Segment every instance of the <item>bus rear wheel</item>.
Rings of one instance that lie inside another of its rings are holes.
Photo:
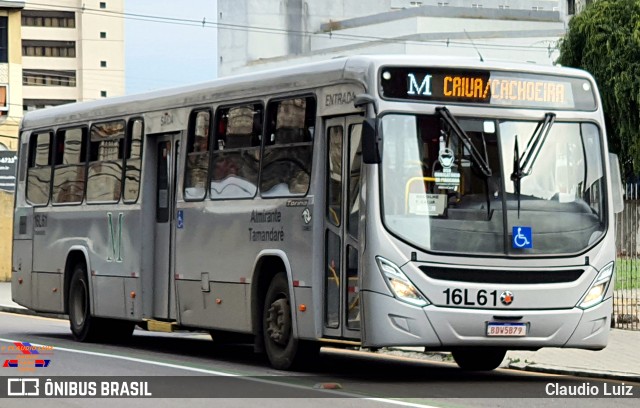
[[[82,342],[88,342],[97,340],[98,336],[97,323],[91,315],[90,310],[90,294],[86,268],[83,264],[77,264],[74,268],[69,288],[68,313],[69,311],[70,328],[75,339]]]
[[[452,355],[458,366],[464,370],[473,371],[490,371],[500,366],[506,354],[507,349],[497,348],[466,348],[452,351]]]
[[[312,342],[303,341],[294,337],[293,332],[291,305],[287,279],[285,273],[278,273],[272,280],[266,294],[264,306],[262,327],[266,353],[271,364],[275,369],[286,370],[298,367],[305,361],[312,359],[319,351],[319,344]]]

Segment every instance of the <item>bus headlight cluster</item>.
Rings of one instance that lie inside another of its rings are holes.
[[[399,268],[393,263],[381,257],[376,257],[379,268],[382,273],[389,288],[396,298],[407,303],[417,306],[425,306],[429,304],[428,300],[424,297]]]
[[[601,302],[606,292],[614,271],[614,263],[612,262],[604,267],[600,272],[582,300],[579,305],[580,308],[585,309],[589,308]]]

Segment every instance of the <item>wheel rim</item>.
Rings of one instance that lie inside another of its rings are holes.
[[[74,323],[77,327],[81,327],[84,324],[87,304],[87,298],[86,287],[84,282],[81,278],[81,280],[77,281],[72,291],[71,307],[70,310],[71,316]]]
[[[267,324],[267,336],[276,344],[282,346],[286,346],[289,340],[291,333],[291,317],[289,311],[289,303],[287,298],[280,298],[272,302],[267,312],[267,316],[266,320]]]

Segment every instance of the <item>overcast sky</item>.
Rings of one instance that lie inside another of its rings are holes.
[[[216,23],[217,0],[188,0],[184,1],[166,0],[127,0],[125,4],[125,13],[155,17],[163,17],[175,19],[196,20],[200,23],[177,22],[174,24],[166,22],[141,21],[144,17],[129,16],[125,21],[125,47],[126,93],[130,94],[182,85],[214,79],[217,75],[217,54],[216,29],[214,25],[208,24],[204,28],[201,23],[203,18],[208,22]]]

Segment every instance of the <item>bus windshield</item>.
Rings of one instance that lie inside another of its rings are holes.
[[[597,242],[604,234],[606,226],[603,156],[598,126],[587,122],[555,122],[545,128],[545,140],[535,141],[540,123],[544,123],[546,116],[541,115],[540,121],[521,121],[478,118],[454,118],[445,108],[434,115],[388,114],[382,118],[383,146],[382,171],[383,220],[387,229],[400,238],[417,247],[430,251],[463,254],[507,255],[564,254],[580,252]],[[533,144],[537,152],[526,175],[512,177],[524,160],[523,156]]]

